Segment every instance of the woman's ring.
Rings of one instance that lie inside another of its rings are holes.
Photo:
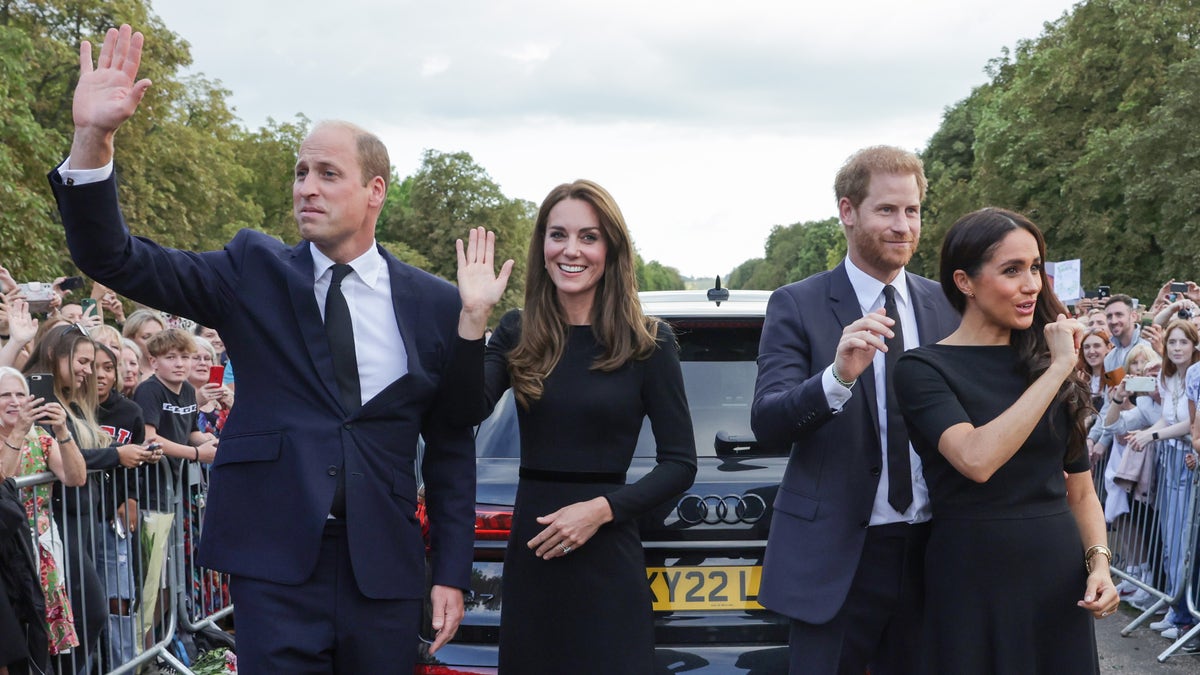
[[[562,543],[560,543],[559,546],[562,550],[564,554],[570,553],[572,549],[573,548]]]

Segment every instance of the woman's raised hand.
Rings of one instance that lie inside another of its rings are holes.
[[[498,274],[494,269],[495,233],[480,227],[470,229],[466,245],[461,238],[455,241],[458,265],[457,276],[462,308],[459,324],[459,335],[465,339],[478,339],[483,337],[491,311],[500,300],[506,288],[514,262],[510,259],[504,262]]]
[[[1043,330],[1049,347],[1052,364],[1059,364],[1073,369],[1077,363],[1080,346],[1087,329],[1079,322],[1060,313],[1055,322],[1047,324]]]

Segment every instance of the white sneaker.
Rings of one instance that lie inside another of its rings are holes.
[[[1149,624],[1150,629],[1160,633],[1175,627],[1174,623],[1166,619],[1164,619],[1159,621]]]
[[[1134,594],[1141,589],[1128,579],[1124,579],[1119,584],[1115,585],[1120,597],[1125,598]]]
[[[1161,631],[1161,636],[1166,639],[1172,641],[1178,640],[1181,634],[1178,627],[1172,625],[1171,627],[1165,630]]]
[[[1127,600],[1132,606],[1140,610],[1145,611],[1149,610],[1160,598],[1144,590],[1140,590]],[[1165,614],[1167,610],[1165,602],[1154,614]]]

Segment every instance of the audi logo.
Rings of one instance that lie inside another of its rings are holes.
[[[690,525],[702,523],[711,524],[723,523],[728,524],[744,523],[751,524],[761,519],[766,511],[765,501],[756,494],[741,495],[731,494],[723,496],[713,494],[702,496],[690,494],[683,497],[677,505],[676,512],[680,520]]]

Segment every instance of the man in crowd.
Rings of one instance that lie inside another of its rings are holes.
[[[789,463],[777,497],[766,552],[760,597],[762,605],[790,617],[790,673],[916,673],[923,600],[922,566],[931,510],[919,459],[910,446],[890,381],[893,361],[904,349],[939,340],[953,331],[959,319],[937,283],[904,271],[919,241],[921,204],[926,186],[921,160],[910,152],[879,145],[859,151],[837,172],[835,191],[848,249],[847,258],[835,269],[780,288],[770,298],[762,336],[751,428],[761,442],[792,442]]]
[[[294,212],[303,242],[290,248],[261,233],[243,230],[220,251],[197,253],[168,249],[130,236],[119,210],[113,164],[115,131],[134,113],[151,82],[136,79],[144,38],[126,26],[109,30],[94,69],[88,42],[81,44],[81,76],[74,95],[75,136],[69,157],[50,177],[74,259],[81,270],[125,296],[218,329],[239,371],[238,406],[230,414],[214,461],[200,553],[201,565],[232,573],[231,591],[236,608],[240,673],[323,672],[412,672],[425,583],[425,548],[415,516],[417,485],[414,469],[418,433],[425,439],[423,470],[431,527],[433,652],[453,636],[463,613],[462,589],[468,587],[473,547],[474,497],[474,447],[469,425],[483,415],[460,404],[459,389],[481,385],[483,341],[458,337],[460,302],[454,286],[398,261],[374,242],[375,226],[386,194],[390,165],[385,148],[376,136],[344,122],[319,123],[299,148],[293,187]]]
[[[1104,359],[1104,368],[1106,372],[1112,371],[1122,367],[1131,348],[1142,341],[1133,309],[1133,301],[1130,296],[1123,294],[1117,294],[1110,297],[1105,309],[1105,314],[1113,346]]]

